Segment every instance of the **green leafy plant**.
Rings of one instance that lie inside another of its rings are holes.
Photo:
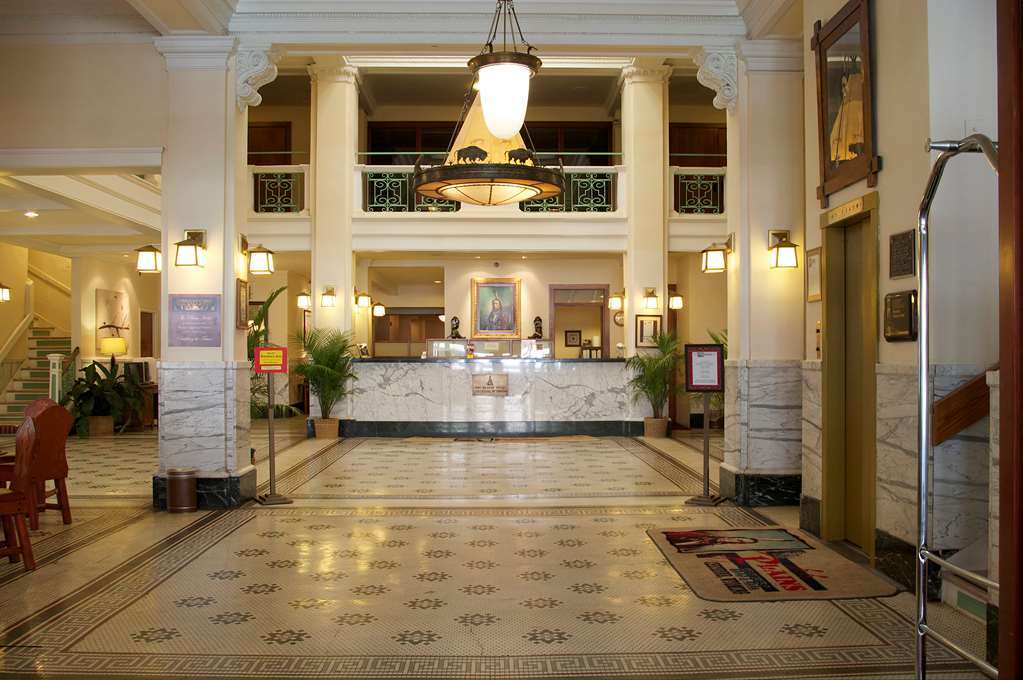
[[[144,393],[141,385],[134,375],[122,371],[112,356],[109,367],[95,361],[81,370],[83,375],[75,379],[70,389],[62,399],[62,405],[70,404],[74,420],[74,426],[79,437],[89,433],[88,418],[95,416],[112,416],[117,432],[122,432],[135,421],[141,419],[144,403]]]
[[[678,374],[681,362],[680,344],[674,333],[661,333],[655,337],[656,349],[634,355],[627,360],[626,367],[634,373],[628,384],[632,392],[633,401],[637,401],[644,396],[650,403],[654,418],[662,418],[664,410],[673,391],[678,392],[683,388],[681,384],[673,384],[673,378]]]
[[[717,332],[707,329],[707,333],[715,344],[723,345],[725,359],[728,355],[728,333],[727,329],[723,329]],[[713,413],[720,414],[723,418],[724,400],[723,393],[713,393],[710,399],[710,408]],[[704,414],[704,418],[709,418],[711,414]]]
[[[321,418],[329,418],[335,405],[349,393],[349,382],[358,378],[354,375],[353,358],[357,351],[350,334],[329,328],[318,328],[310,331],[302,341],[305,361],[295,366],[294,372],[306,378],[311,393],[317,400],[320,407]]]
[[[250,361],[254,359],[256,347],[266,345],[269,341],[268,317],[270,308],[279,295],[288,289],[285,285],[269,293],[266,299],[255,312],[250,319],[250,324],[247,337],[247,345],[248,357]]]
[[[717,332],[707,329],[707,332],[715,344],[721,344],[724,348],[724,355],[727,360],[728,354],[728,333],[727,328]]]

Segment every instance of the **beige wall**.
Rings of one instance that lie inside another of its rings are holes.
[[[0,112],[0,148],[160,147],[165,143],[167,114],[167,78],[163,59],[150,44],[112,45],[62,45],[48,44],[39,46],[11,45],[0,47]]]
[[[995,128],[994,0],[961,3],[954,0],[903,0],[874,3],[874,66],[877,150],[883,161],[876,189],[879,195],[879,327],[883,328],[883,300],[886,293],[916,288],[914,279],[888,279],[889,238],[892,234],[916,228],[918,208],[932,161],[925,148],[927,137],[964,137],[968,121],[977,123],[993,136]],[[933,290],[932,325],[933,362],[988,364],[997,358],[996,225],[993,208],[994,176],[978,157],[953,161],[934,207],[931,260]],[[816,195],[819,173],[815,60],[810,47],[814,21],[827,21],[843,4],[843,0],[806,0],[804,7],[805,92],[806,249],[821,244],[819,225],[821,211]],[[890,343],[880,339],[879,362],[913,364],[916,358],[916,343]],[[820,302],[807,304],[805,329],[807,358],[814,358],[814,331],[821,314]],[[873,190],[862,181],[831,196],[832,208]]]
[[[72,343],[80,347],[83,363],[96,358],[106,361],[106,357],[97,357],[96,340],[96,289],[127,292],[131,312],[130,329],[121,333],[128,339],[128,354],[118,360],[139,358],[140,347],[139,342],[140,312],[145,311],[154,313],[154,358],[160,358],[160,277],[155,275],[139,275],[135,268],[135,262],[128,259],[117,261],[87,257],[72,259],[71,287],[73,292],[71,303],[72,331]]]
[[[24,320],[28,254],[27,249],[0,242],[0,282],[11,289],[11,301],[0,304],[0,346],[4,345],[20,322]],[[27,343],[24,339],[14,346],[5,361],[21,360],[26,357]]]
[[[565,347],[565,331],[572,330],[580,330],[583,341],[602,336],[602,317],[601,308],[595,305],[558,305],[555,311],[557,322],[556,328],[545,325],[545,334],[550,335],[554,330],[555,358],[573,359],[582,357],[582,347]],[[594,346],[600,347],[599,343]]]
[[[34,283],[34,308],[36,313],[58,328],[66,332],[71,330],[71,296],[70,292],[71,276],[71,260],[65,257],[35,250],[28,250],[29,277]],[[34,272],[42,272],[42,277]]]

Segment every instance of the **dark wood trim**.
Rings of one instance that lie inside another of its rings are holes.
[[[671,388],[669,394],[668,411],[667,415],[672,428],[690,429],[690,423],[679,424],[676,419],[678,404],[678,392],[677,388],[678,380],[678,374],[672,375]],[[663,332],[675,333],[678,338],[677,326],[679,314],[679,310],[672,309],[667,306],[667,297],[665,298],[666,320],[666,327]],[[670,282],[667,286],[668,297],[669,296],[678,292],[678,285]],[[709,414],[704,412],[703,417],[708,418]]]
[[[1023,459],[1023,373],[1021,367],[1023,328],[1023,140],[1020,128],[1020,102],[1023,97],[1023,41],[1021,0],[997,0],[998,110],[1000,153],[999,186],[999,285],[1000,383],[1000,490],[999,633],[998,656],[999,676],[1005,678],[1023,678]]]
[[[549,284],[549,308],[547,337],[554,343],[557,338],[555,292],[559,290],[604,290],[604,303],[600,304],[601,312],[601,358],[609,358],[610,342],[610,317],[606,302],[610,294],[610,284]]]
[[[989,415],[990,411],[990,390],[987,384],[986,371],[957,388],[935,403],[933,408],[932,439],[933,446],[937,446]],[[997,365],[989,370],[998,370]]]

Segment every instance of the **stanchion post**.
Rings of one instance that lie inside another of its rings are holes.
[[[266,366],[259,359],[262,348],[257,348],[257,371],[262,373],[266,369],[268,395],[267,399],[268,409],[268,457],[269,479],[269,493],[257,497],[257,501],[264,505],[271,505],[292,504],[293,500],[277,493],[276,485],[275,446],[274,418],[275,414],[275,396],[274,373],[286,368],[286,353],[282,356],[280,364]],[[272,370],[276,366],[277,370]]]

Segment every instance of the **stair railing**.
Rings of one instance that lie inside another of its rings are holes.
[[[16,348],[31,326],[34,318],[34,290],[32,281],[26,281],[25,289],[24,310],[25,315],[13,330],[11,334],[0,347],[0,366],[5,365],[11,352]],[[17,372],[17,368],[9,375],[0,376],[0,394],[4,391],[10,381]],[[21,365],[21,359],[17,363],[17,367]]]
[[[920,240],[918,358],[918,531],[916,573],[916,678],[926,680],[926,645],[928,637],[966,658],[990,677],[998,678],[997,668],[931,628],[927,622],[927,599],[928,567],[931,562],[990,592],[998,588],[998,583],[946,561],[931,551],[928,545],[930,488],[929,465],[932,443],[932,416],[929,329],[930,331],[929,228],[930,211],[948,161],[962,153],[983,153],[994,170],[998,174],[998,145],[983,134],[974,134],[958,141],[928,141],[928,150],[941,152],[933,166],[925,189],[918,216]]]

